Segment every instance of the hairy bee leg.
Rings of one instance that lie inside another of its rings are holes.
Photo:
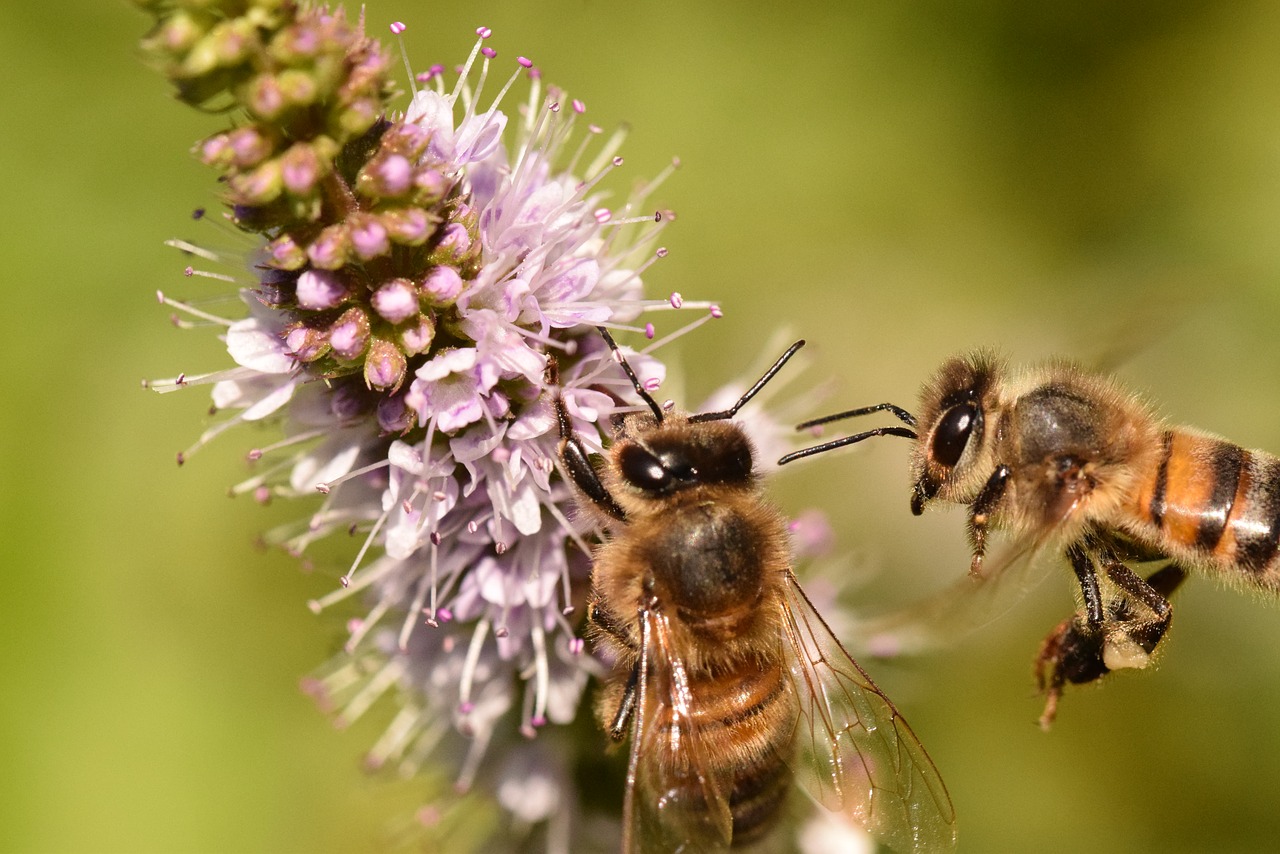
[[[1034,670],[1040,693],[1046,694],[1046,705],[1039,722],[1042,729],[1048,730],[1055,717],[1059,700],[1067,683],[1079,684],[1094,681],[1110,672],[1103,658],[1105,635],[1104,628],[1105,618],[1104,605],[1094,563],[1094,553],[1082,543],[1076,543],[1067,549],[1067,556],[1077,577],[1085,605],[1084,612],[1061,622],[1043,641],[1034,662]]]
[[[1001,464],[994,471],[970,507],[968,526],[972,555],[970,574],[975,577],[981,577],[982,564],[985,554],[987,533],[991,515],[998,505],[1006,490],[1011,471],[1008,465]]]
[[[1104,619],[1103,601],[1094,563],[1093,553],[1078,542],[1067,549],[1067,557],[1077,578],[1085,606],[1085,616],[1089,629],[1096,631],[1101,629]]]
[[[567,473],[581,492],[594,504],[614,519],[625,520],[626,514],[601,481],[595,467],[591,464],[587,450],[573,430],[571,417],[561,395],[557,391],[554,401],[561,439],[559,454]],[[548,368],[548,377],[555,377],[551,362]]]
[[[1114,670],[1123,667],[1144,667],[1167,632],[1172,620],[1172,607],[1167,597],[1185,580],[1186,571],[1171,563],[1145,580],[1136,574],[1109,549],[1104,548],[1100,555],[1102,568],[1118,588],[1149,611],[1154,619],[1136,618],[1116,621],[1114,637],[1109,637],[1103,654],[1109,668]]]
[[[621,741],[625,738],[628,724],[634,712],[641,671],[641,661],[637,660],[631,671],[609,728],[610,738],[614,741]]]
[[[626,735],[625,730],[635,705],[635,698],[639,675],[639,660],[630,673],[617,708],[612,717],[608,731],[612,740],[621,741]],[[612,614],[595,602],[588,604],[587,615],[588,622],[600,631],[608,635],[624,648],[634,649],[635,643],[628,635]]]
[[[1172,609],[1167,599],[1187,577],[1187,571],[1174,563],[1165,566],[1144,580],[1120,561],[1111,548],[1091,539],[1088,546],[1078,544],[1067,551],[1077,574],[1085,600],[1085,611],[1062,622],[1045,639],[1036,658],[1035,671],[1040,691],[1046,695],[1046,707],[1040,719],[1041,728],[1048,729],[1055,717],[1059,700],[1067,683],[1080,684],[1094,681],[1117,669],[1144,666],[1171,624]],[[1113,581],[1121,595],[1108,604],[1103,601],[1093,562],[1095,555],[1109,579]],[[1154,615],[1155,619],[1133,618],[1134,602]]]

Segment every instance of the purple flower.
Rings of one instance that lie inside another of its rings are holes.
[[[160,391],[211,383],[219,419],[181,459],[243,420],[279,424],[280,440],[249,451],[255,473],[232,490],[262,500],[323,496],[302,519],[269,532],[266,540],[300,556],[330,534],[358,534],[353,557],[331,592],[310,604],[318,612],[349,600],[368,609],[351,622],[343,653],[306,684],[349,724],[382,694],[394,694],[401,711],[369,756],[374,765],[396,762],[411,772],[445,739],[467,745],[456,778],[461,789],[478,779],[491,744],[534,737],[543,727],[573,721],[593,662],[577,633],[592,533],[577,527],[571,492],[556,472],[559,432],[545,378],[549,354],[558,359],[563,397],[587,448],[600,450],[613,415],[630,410],[634,394],[594,326],[645,332],[633,323],[643,312],[672,310],[669,300],[643,300],[641,275],[666,252],[655,242],[669,219],[643,206],[665,173],[604,216],[602,183],[624,164],[617,152],[623,136],[579,127],[581,109],[560,111],[565,94],[544,87],[524,59],[495,96],[479,87],[493,69],[478,44],[455,82],[434,71],[401,116],[386,111],[385,56],[338,15],[288,7],[299,19],[277,30],[248,28],[264,41],[223,75],[246,81],[230,95],[244,98],[245,127],[215,136],[200,148],[206,161],[228,174],[234,225],[262,237],[260,248],[239,262],[181,244],[232,275],[200,271],[214,281],[235,280],[248,311],[243,318],[220,318],[162,294],[164,304],[221,327],[233,367],[151,384]],[[294,111],[290,87],[264,77],[254,57],[282,54],[285,42],[311,56],[330,48],[351,76],[345,81],[313,80],[308,111]],[[565,798],[567,770],[511,777],[515,754],[508,754],[496,788],[498,799],[531,820],[548,818]],[[655,390],[666,374],[662,363],[647,353],[629,354],[636,372]],[[692,327],[712,319],[710,303],[683,303],[703,314]],[[328,136],[333,126],[351,129],[344,139]]]

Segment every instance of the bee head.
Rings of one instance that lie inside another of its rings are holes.
[[[946,361],[922,391],[920,429],[912,464],[913,489],[911,503],[912,512],[919,516],[927,502],[940,495],[952,500],[972,488],[974,479],[981,476],[980,466],[975,465],[987,447],[989,417],[994,405],[994,380],[999,368],[991,354],[981,352]]]
[[[678,413],[668,413],[661,426],[643,417],[643,424],[629,423],[610,455],[616,478],[629,494],[651,498],[663,497],[699,486],[752,486],[754,466],[752,447],[744,432],[730,421],[693,422]]]

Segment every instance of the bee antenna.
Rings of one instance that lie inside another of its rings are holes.
[[[869,438],[886,435],[897,436],[914,440],[919,438],[915,431],[905,427],[890,426],[877,428],[864,432],[843,437],[787,454],[778,460],[778,465],[783,465],[796,460],[860,442]]]
[[[882,403],[877,405],[862,407],[802,422],[796,426],[796,430],[801,430],[850,418],[871,414],[882,411],[888,411],[909,427],[917,427],[917,419],[909,412],[902,408],[891,403]]]
[[[689,418],[690,422],[702,422],[730,419],[769,382],[791,358],[795,353],[805,345],[805,340],[801,339],[792,344],[752,387],[745,392],[733,406],[724,410],[693,415]]]
[[[664,421],[664,415],[661,407],[643,386],[631,366],[621,352],[615,341],[607,329],[603,327],[596,327],[613,353],[616,360],[621,366],[633,385],[634,389],[653,413],[657,424],[661,425]]]

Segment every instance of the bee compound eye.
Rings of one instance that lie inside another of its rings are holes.
[[[638,445],[629,445],[621,450],[619,461],[619,468],[624,478],[634,486],[647,491],[660,491],[670,484],[670,474],[659,459]]]
[[[948,468],[953,467],[958,463],[967,445],[977,419],[977,408],[974,403],[966,402],[953,407],[943,416],[933,434],[931,448],[932,461]]]

